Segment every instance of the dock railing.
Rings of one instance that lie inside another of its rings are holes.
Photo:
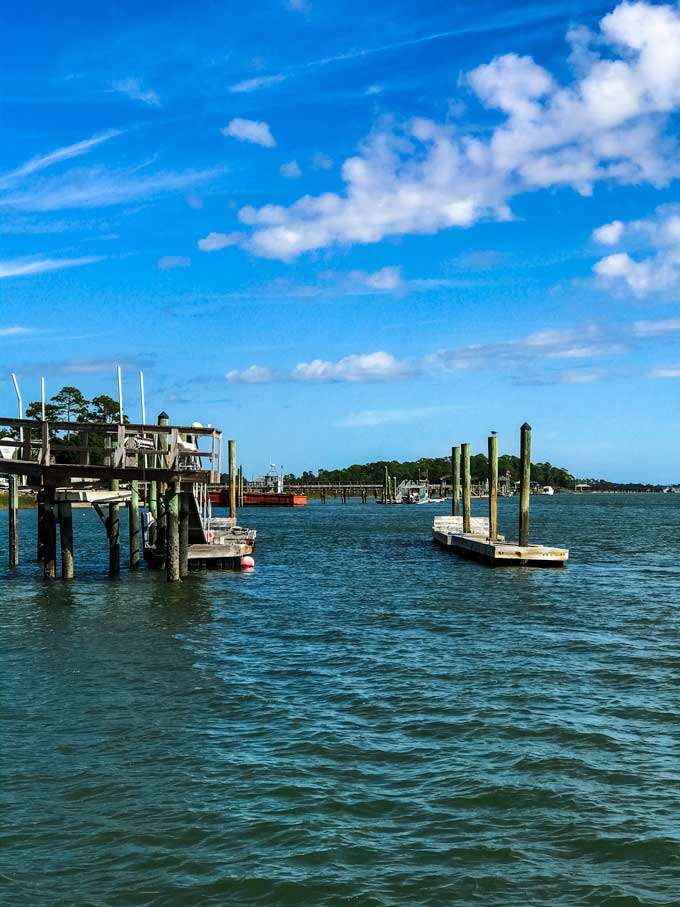
[[[16,447],[14,458],[0,460],[0,474],[39,475],[51,471],[73,477],[142,480],[165,477],[172,475],[204,483],[218,483],[220,472],[222,431],[202,427],[129,423],[125,424],[36,420],[0,417],[0,433],[7,429],[16,437],[3,437],[1,447]],[[92,464],[91,458],[96,449],[104,458],[103,464]],[[70,458],[77,456],[78,462],[57,462],[57,456],[61,454]],[[96,446],[91,443],[93,435],[103,438],[103,446]],[[209,449],[202,450],[200,444],[209,440]],[[56,444],[57,440],[69,440],[67,445]]]

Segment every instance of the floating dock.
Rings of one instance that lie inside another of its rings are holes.
[[[521,428],[519,519],[519,542],[506,541],[498,532],[497,508],[498,486],[498,454],[496,433],[490,435],[488,446],[488,495],[489,517],[471,517],[471,490],[470,449],[467,443],[452,448],[452,516],[436,517],[433,524],[433,540],[440,546],[461,556],[476,559],[491,566],[563,567],[568,563],[569,549],[538,544],[529,544],[529,519],[531,428],[526,422]],[[462,514],[460,514],[461,482],[462,470]]]

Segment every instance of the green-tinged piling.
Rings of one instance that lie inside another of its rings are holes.
[[[172,482],[168,486],[165,496],[165,504],[167,527],[167,540],[166,573],[168,581],[177,583],[180,579],[180,556],[179,525],[179,482]]]
[[[70,502],[64,501],[58,503],[58,512],[60,539],[61,555],[61,577],[66,580],[73,579],[74,575],[74,554],[73,531],[72,506]]]
[[[461,491],[460,482],[461,454],[459,446],[453,446],[451,454],[452,474],[452,508],[451,512],[453,516],[460,516],[460,497]]]
[[[15,475],[9,475],[8,500],[8,523],[9,543],[8,548],[9,566],[13,568],[19,565],[19,512],[18,503],[19,477]]]
[[[131,569],[138,569],[141,564],[140,523],[139,504],[139,481],[133,480],[130,484],[131,494],[128,506],[129,524],[129,556]]]
[[[498,485],[498,451],[497,436],[494,431],[488,439],[488,478],[489,492],[488,496],[489,518],[489,541],[496,541],[498,532],[497,525],[497,507]]]
[[[521,427],[520,458],[520,490],[519,513],[519,546],[529,546],[529,521],[531,466],[531,426],[525,422]]]
[[[470,447],[468,442],[461,444],[462,471],[463,511],[463,533],[471,533],[471,482],[470,459]]]

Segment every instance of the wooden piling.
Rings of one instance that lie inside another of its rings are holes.
[[[140,525],[139,502],[139,482],[135,480],[130,481],[131,496],[128,504],[129,532],[129,548],[130,568],[134,570],[140,568],[141,562]]]
[[[70,502],[63,501],[58,503],[58,513],[60,537],[61,555],[61,573],[62,579],[68,580],[74,578],[74,555],[73,532],[72,507]]]
[[[157,531],[158,509],[158,486],[156,481],[153,481],[148,484],[148,507],[151,518],[148,528],[148,544],[152,547],[156,545]]]
[[[52,579],[56,577],[56,519],[54,499],[54,487],[49,487],[45,489],[46,500],[44,506],[43,531],[43,571],[45,579]]]
[[[185,491],[180,493],[179,498],[179,574],[182,579],[188,576],[189,572],[189,505],[188,494],[190,493]]]
[[[243,468],[240,464],[238,468],[237,479],[237,504],[238,508],[243,507],[244,481],[243,476]]]
[[[109,576],[117,575],[120,571],[120,505],[117,503],[112,503],[108,505],[108,511],[107,530],[109,546]],[[110,489],[113,491],[119,491],[119,480],[110,480]]]
[[[460,516],[460,496],[461,492],[460,481],[461,455],[460,446],[453,446],[451,453],[452,477],[452,516]]]
[[[229,490],[229,516],[235,520],[237,516],[236,460],[236,442],[233,438],[228,441],[228,468]]]
[[[384,503],[387,503],[390,499],[390,486],[391,486],[388,468],[389,467],[385,466],[385,473],[384,496]]]
[[[44,538],[45,530],[44,526],[45,520],[45,491],[39,491],[37,498],[36,536],[36,560],[42,563],[44,556]]]
[[[521,427],[520,460],[520,490],[519,513],[519,546],[529,546],[529,519],[530,497],[531,463],[531,426],[525,422]]]
[[[167,529],[167,540],[166,571],[167,581],[176,582],[180,580],[180,560],[179,519],[179,482],[169,483],[165,496],[165,506]]]
[[[463,533],[471,533],[471,484],[470,461],[470,447],[468,442],[461,444],[462,472],[463,521]]]
[[[488,437],[488,484],[489,528],[489,541],[494,542],[497,540],[497,507],[498,485],[498,456],[497,437],[495,432]]]
[[[165,483],[159,481],[157,492],[157,512],[156,551],[160,554],[165,554],[166,550],[167,525],[166,514],[166,490]],[[166,465],[168,449],[168,438],[167,434],[158,435],[159,461],[162,466]],[[169,416],[164,410],[157,416],[157,422],[159,426],[169,426]]]
[[[9,566],[12,568],[18,566],[19,562],[19,520],[18,501],[19,477],[11,474],[8,478],[9,482],[8,493],[8,521],[9,543],[8,547],[9,553]]]

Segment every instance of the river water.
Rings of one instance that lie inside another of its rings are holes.
[[[534,540],[570,546],[572,559],[566,570],[491,569],[440,550],[430,543],[432,516],[445,506],[391,507],[311,503],[305,510],[245,509],[240,522],[259,529],[254,573],[201,573],[174,587],[147,570],[107,579],[103,528],[92,511],[74,511],[77,579],[44,583],[33,560],[35,512],[22,510],[22,565],[12,576],[6,569],[6,512],[0,515],[2,722],[0,742],[0,898],[7,905],[443,905],[668,905],[680,902],[680,498],[670,495],[566,495],[531,500]],[[518,502],[501,500],[501,528],[512,534]]]

